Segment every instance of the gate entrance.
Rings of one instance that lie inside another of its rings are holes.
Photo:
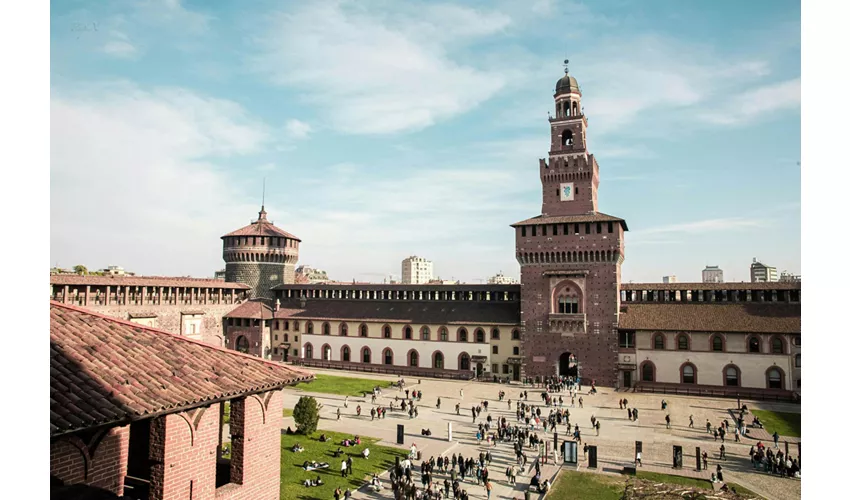
[[[568,352],[564,352],[559,358],[558,371],[558,376],[577,377],[578,374],[577,365],[575,356]]]

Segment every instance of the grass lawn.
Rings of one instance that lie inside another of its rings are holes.
[[[375,386],[383,388],[389,388],[393,382],[381,380],[356,378],[342,377],[321,374],[317,374],[314,381],[307,383],[299,383],[295,387],[302,390],[310,392],[335,394],[351,396],[362,396],[364,392],[371,392]]]
[[[780,436],[800,437],[801,427],[801,413],[795,413],[776,412],[764,410],[751,410],[754,416],[758,416],[767,431],[771,434],[778,432]]]
[[[563,500],[579,498],[583,500],[621,500],[625,483],[622,477],[582,472],[569,472],[564,470],[559,475],[547,496],[547,500]]]
[[[675,484],[687,487],[692,487],[710,490],[712,489],[710,481],[660,473],[655,473],[638,471],[637,477],[648,481],[662,483]]]
[[[296,435],[281,435],[281,485],[280,490],[282,499],[324,499],[333,498],[333,490],[338,486],[344,491],[347,487],[353,492],[371,477],[372,472],[381,473],[394,466],[396,456],[403,460],[407,454],[407,450],[376,445],[377,439],[361,436],[361,445],[347,448],[341,446],[340,442],[345,438],[351,439],[354,435],[318,430],[312,436]],[[347,455],[333,459],[333,453],[338,447],[352,454],[353,472],[346,478],[341,477],[340,464]],[[307,472],[302,467],[304,461],[326,462],[330,464],[330,468]],[[303,480],[308,479],[315,480],[318,475],[325,484],[318,487],[303,487]],[[305,448],[304,452],[297,453],[290,451],[296,442]],[[368,446],[370,453],[369,459],[363,459],[361,453]],[[329,440],[323,443],[319,441],[320,434],[325,434]]]

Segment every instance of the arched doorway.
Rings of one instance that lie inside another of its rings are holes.
[[[578,375],[577,364],[575,356],[572,353],[566,352],[559,357],[558,372],[558,376],[577,377]]]
[[[283,351],[283,355],[282,360],[283,362],[287,362],[288,360],[289,352],[289,348],[284,348]]]
[[[470,368],[470,359],[468,354],[464,352],[460,355],[459,364],[459,369],[462,370],[469,370]]]
[[[249,343],[248,339],[244,336],[238,336],[236,343],[236,350],[243,353],[248,353],[249,349]]]
[[[481,376],[483,372],[483,364],[479,362],[479,363],[476,364],[476,377],[481,377]]]

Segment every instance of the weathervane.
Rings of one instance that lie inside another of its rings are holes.
[[[565,74],[568,74],[568,67],[569,61],[570,60],[566,59],[564,61],[564,68]]]

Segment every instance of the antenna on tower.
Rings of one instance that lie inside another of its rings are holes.
[[[564,68],[565,74],[568,74],[568,69],[569,59],[565,59],[564,62]]]
[[[262,207],[264,210],[264,206],[265,188],[265,176],[263,179],[262,199]]]

